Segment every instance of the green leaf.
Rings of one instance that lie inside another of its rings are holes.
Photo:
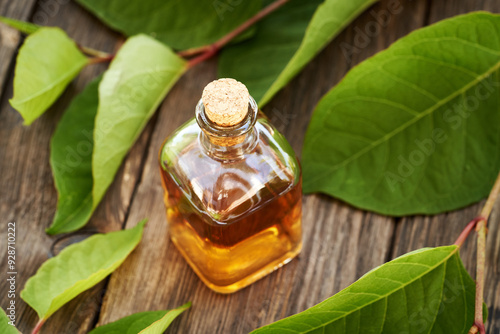
[[[116,321],[96,328],[89,332],[88,334],[136,334],[160,319],[167,313],[170,312],[167,310],[161,311],[150,311],[137,313],[120,319]]]
[[[44,27],[29,35],[20,49],[16,64],[14,82],[14,95],[9,103],[23,116],[25,125],[30,124],[51,106],[54,101],[59,97],[66,87],[88,62],[86,57],[80,52],[73,40],[68,37],[65,32],[58,28],[48,28]]]
[[[45,231],[50,234],[68,232],[83,226],[89,219],[93,212],[92,191],[93,186],[92,167],[91,161],[94,143],[93,133],[95,117],[98,109],[98,86],[102,77],[99,77],[91,82],[79,95],[75,97],[59,122],[51,141],[50,162],[58,195],[57,209],[51,227]]]
[[[254,15],[260,9],[261,1],[253,1],[197,0],[128,0],[126,7],[121,0],[76,0],[82,5],[93,13],[109,26],[129,36],[141,33],[147,34],[175,49],[186,49],[211,44],[237,27],[247,19]]]
[[[260,22],[256,34],[252,39],[234,46],[224,49],[219,59],[219,77],[233,77],[245,83],[254,98],[263,106],[282,88],[317,54],[339,33],[362,12],[377,0],[360,0],[346,1],[342,0],[310,1],[291,0],[290,2]]]
[[[43,263],[34,276],[28,279],[24,288],[21,292],[21,298],[35,310],[42,321],[44,321],[65,304],[82,292],[92,287],[120,266],[141,240],[146,219],[137,224],[134,228],[110,233],[93,235],[85,240],[67,247],[56,256]]]
[[[5,312],[1,307],[0,309],[0,333],[5,334],[17,334],[21,333],[16,329],[17,328],[9,323],[10,322],[11,322],[10,318],[8,318]]]
[[[474,282],[464,268],[456,245],[418,250],[402,256],[371,271],[354,283],[334,296],[305,311],[256,330],[251,333],[405,333],[445,333],[466,334],[474,322],[475,288]]]
[[[37,25],[29,22],[22,21],[0,16],[0,22],[1,22],[23,33],[27,34],[31,34],[37,31],[37,30],[41,27]]]
[[[351,70],[342,81],[321,99],[314,113],[306,135],[303,153],[304,192],[320,191],[339,198],[357,207],[391,215],[405,215],[418,213],[433,214],[459,208],[482,199],[489,193],[500,167],[500,16],[481,11],[445,20],[414,32],[396,42],[388,49],[379,53]]]
[[[187,68],[186,62],[173,53],[168,47],[144,35],[131,38],[123,45],[100,82],[94,81],[74,100],[61,120],[51,142],[51,164],[55,181],[59,194],[58,207],[52,225],[46,231],[49,235],[77,230],[86,224],[112,181],[123,159],[166,94]]]
[[[175,309],[169,311],[160,319],[156,321],[146,328],[142,330],[139,334],[162,334],[169,326],[175,318],[191,306],[191,302],[189,302]]]
[[[93,209],[97,206],[111,182],[123,159],[156,109],[163,100],[170,89],[187,68],[186,62],[161,43],[144,35],[139,35],[131,38],[123,45],[105,74],[99,86],[99,107],[95,121],[94,138],[94,150],[92,160],[93,180]]]
[[[160,334],[164,332],[175,318],[191,306],[191,303],[187,303],[175,309],[160,311],[152,311],[137,313],[123,318],[112,323],[101,326],[88,333],[90,334],[149,334],[158,333]]]

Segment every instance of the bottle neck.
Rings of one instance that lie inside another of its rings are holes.
[[[225,159],[232,159],[240,157],[249,150],[254,147],[257,139],[257,134],[254,128],[258,115],[258,109],[257,104],[251,96],[249,99],[248,112],[245,118],[239,123],[233,126],[221,126],[216,124],[209,119],[206,114],[204,105],[201,99],[196,106],[196,119],[198,124],[202,131],[199,139],[201,145],[209,156]]]

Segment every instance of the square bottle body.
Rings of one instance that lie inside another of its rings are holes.
[[[302,208],[301,169],[294,152],[284,137],[264,117],[259,117],[245,142],[232,148],[235,152],[218,154],[205,145],[209,141],[194,119],[185,124],[166,140],[160,151],[160,168],[170,237],[188,263],[206,285],[215,291],[223,293],[232,293],[252,283],[288,262],[300,252],[302,244],[302,233],[301,222]]]

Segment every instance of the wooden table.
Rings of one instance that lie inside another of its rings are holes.
[[[157,153],[164,138],[185,121],[194,115],[194,108],[206,83],[216,78],[216,60],[211,60],[192,69],[177,83],[126,158],[106,196],[86,227],[74,234],[53,237],[45,234],[55,211],[57,199],[49,164],[49,141],[57,123],[71,99],[95,76],[106,68],[104,64],[88,66],[50,110],[29,127],[23,126],[21,116],[9,106],[8,100],[12,95],[14,58],[22,39],[19,33],[2,26],[0,30],[0,84],[1,94],[0,129],[0,216],[2,220],[0,250],[6,251],[7,221],[17,221],[18,290],[46,259],[66,245],[81,240],[96,231],[106,232],[133,227],[142,217],[150,218],[141,244],[117,271],[95,287],[77,297],[52,316],[42,329],[40,333],[87,333],[90,329],[139,311],[169,309],[192,300],[193,307],[173,323],[167,333],[246,333],[260,326],[304,310],[333,295],[353,282],[370,269],[404,253],[421,247],[452,244],[468,221],[476,215],[482,203],[447,214],[398,218],[392,218],[358,210],[338,200],[321,195],[304,196],[304,248],[299,258],[249,287],[231,295],[219,295],[206,288],[184,261],[167,236],[165,215],[157,163]],[[320,98],[343,77],[350,68],[413,30],[448,17],[476,10],[500,11],[500,2],[496,0],[448,0],[444,1],[400,0],[402,11],[391,16],[389,23],[347,62],[339,45],[344,42],[354,45],[355,28],[362,29],[375,19],[369,11],[386,9],[392,1],[383,1],[362,14],[322,52],[284,89],[263,110],[284,133],[297,152],[301,151],[304,134],[313,109]],[[115,51],[123,41],[123,37],[111,31],[90,14],[73,2],[58,0],[0,0],[0,15],[62,27],[70,36],[83,45],[109,52]],[[485,301],[489,308],[488,333],[500,334],[500,206],[497,202],[489,224]],[[37,314],[16,295],[18,329],[27,334],[37,322]],[[474,276],[475,260],[475,241],[473,236],[464,245],[461,254],[467,268]],[[1,257],[0,306],[6,308],[8,301],[6,294],[6,255]]]

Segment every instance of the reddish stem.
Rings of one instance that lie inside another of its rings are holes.
[[[113,57],[113,55],[102,51],[87,47],[77,44],[77,46],[80,50],[82,52],[86,54],[87,55],[102,58]]]
[[[187,57],[198,55],[188,62],[188,67],[192,67],[216,55],[218,51],[226,45],[232,40],[253,25],[288,2],[290,0],[277,0],[264,8],[255,15],[227,34],[212,44],[185,50],[178,52],[178,56]],[[112,61],[115,55],[114,55],[77,44],[77,47],[84,53],[93,57],[89,59],[89,64],[94,64]]]
[[[210,45],[205,45],[200,47],[188,49],[181,51],[180,50],[177,54],[182,57],[188,57],[196,55],[207,51],[210,49]]]
[[[110,62],[114,57],[114,55],[107,55],[109,56],[101,57],[93,57],[88,59],[88,64],[94,64],[106,62]]]
[[[37,334],[41,328],[45,321],[45,319],[40,319],[33,330],[32,330],[31,334]]]
[[[212,46],[212,48],[208,50],[204,53],[188,61],[188,68],[190,68],[214,56],[218,51],[219,50],[214,47],[216,46]]]
[[[475,322],[474,326],[478,328],[481,334],[485,334],[485,327],[483,321],[483,297],[484,293],[485,269],[485,263],[486,253],[485,249],[486,239],[486,226],[487,220],[482,220],[478,222],[476,227],[477,235],[477,257],[476,280],[475,316]]]
[[[192,67],[197,64],[214,56],[223,47],[236,37],[253,25],[288,2],[290,0],[277,0],[264,8],[255,15],[244,22],[238,27],[215,42],[213,44],[196,48],[188,49],[177,53],[182,56],[190,56],[200,54],[200,55],[192,59],[188,63],[188,67]]]
[[[478,216],[468,223],[466,227],[463,230],[457,239],[454,244],[460,247],[462,246],[464,242],[467,238],[470,233],[476,226],[479,221],[487,219],[485,217],[479,216]]]
[[[474,324],[469,331],[469,333],[478,333],[485,334],[485,328],[483,320],[483,300],[485,276],[486,245],[487,222],[500,191],[500,174],[499,174],[484,206],[479,217],[482,218],[477,221],[476,227],[477,237],[477,255],[476,278],[475,316]]]
[[[479,332],[481,334],[486,334],[485,330],[485,326],[481,319],[481,322],[479,323],[475,322],[474,326],[473,326],[469,332],[470,333],[474,333],[474,334]]]
[[[237,36],[259,21],[279,8],[288,2],[290,0],[277,0],[261,10],[255,15],[243,23],[234,30],[223,37],[213,44],[219,49],[224,46]]]

